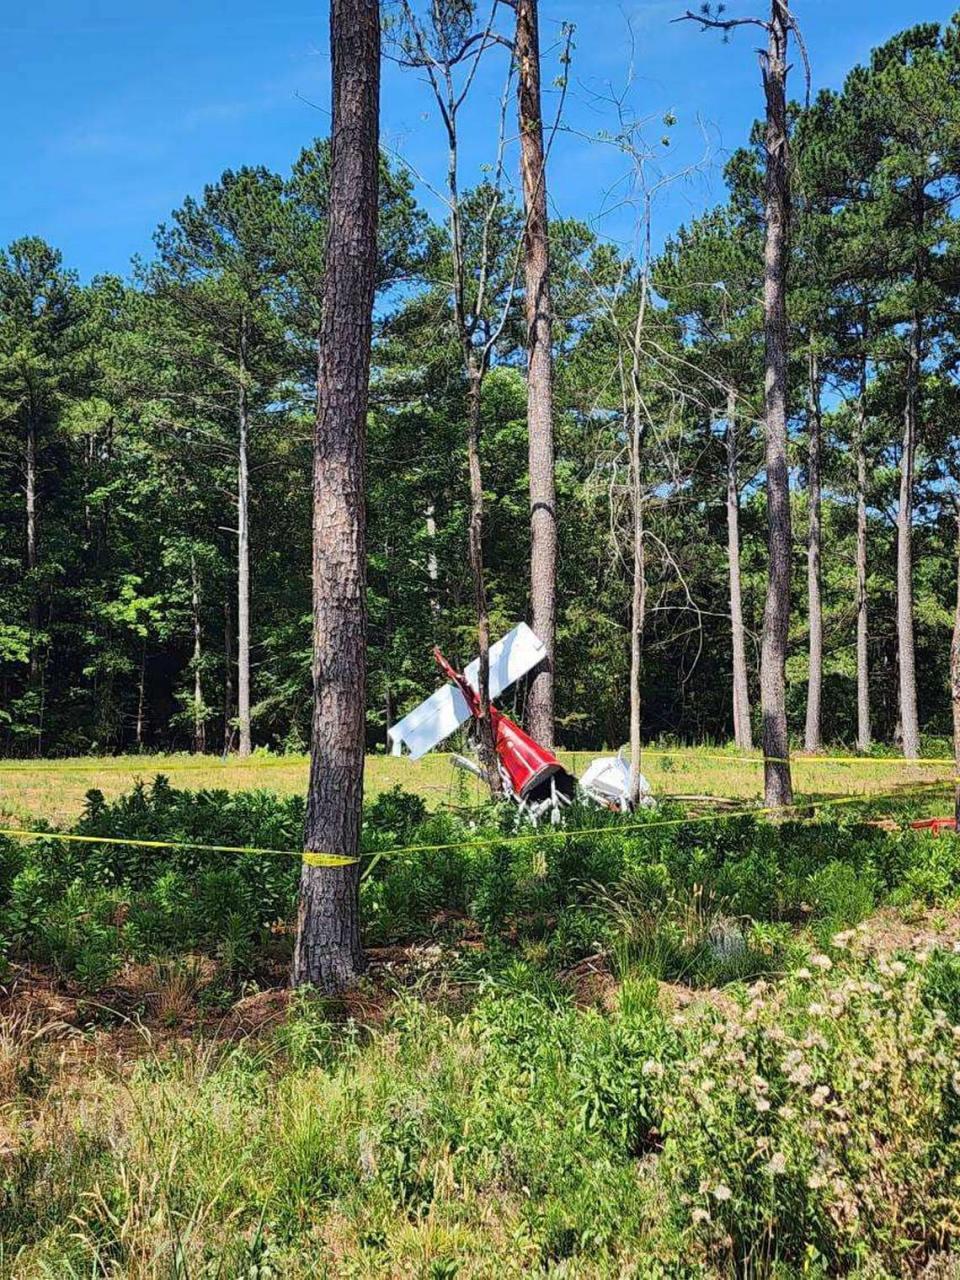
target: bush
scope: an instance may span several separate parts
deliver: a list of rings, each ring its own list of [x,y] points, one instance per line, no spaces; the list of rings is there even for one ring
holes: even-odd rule
[[[960,893],[960,841],[910,832],[888,832],[847,818],[775,825],[749,817],[685,825],[662,825],[682,812],[671,805],[628,820],[598,809],[571,808],[566,832],[521,830],[515,841],[516,813],[508,806],[488,806],[469,824],[449,813],[426,814],[422,800],[397,788],[380,796],[364,813],[361,912],[368,944],[457,937],[475,927],[493,944],[519,945],[551,966],[564,968],[599,950],[616,957],[622,973],[638,967],[658,977],[708,986],[778,972],[788,962],[791,945],[781,927],[812,923],[821,938],[862,919],[879,902],[941,904]],[[93,984],[125,957],[143,958],[183,950],[216,955],[234,978],[252,969],[270,927],[294,915],[299,868],[296,856],[229,854],[197,848],[153,849],[130,844],[68,845],[50,837],[21,847],[0,839],[0,932],[14,952],[54,962],[65,972]],[[296,851],[302,838],[303,802],[262,792],[177,791],[160,777],[113,802],[91,791],[76,833],[110,838]]]
[[[275,1038],[252,1049],[188,1043],[145,1059],[122,1079],[106,1068],[80,1090],[72,1060],[63,1078],[36,1085],[62,1052],[58,1044],[16,1047],[0,1036],[5,1115],[19,1140],[6,1157],[0,1199],[0,1236],[20,1275],[166,1274],[174,1247],[181,1274],[278,1275],[448,1275],[454,1258],[465,1275],[701,1276],[934,1275],[931,1259],[960,1245],[960,1076],[957,1071],[960,958],[946,954],[877,956],[856,950],[856,934],[843,950],[811,956],[806,967],[779,984],[736,985],[677,1014],[666,1008],[657,982],[640,974],[626,978],[610,1013],[578,1009],[550,974],[515,959],[481,981],[471,1006],[458,1019],[409,995],[399,996],[384,1027],[363,1036],[336,1004],[299,992]]]

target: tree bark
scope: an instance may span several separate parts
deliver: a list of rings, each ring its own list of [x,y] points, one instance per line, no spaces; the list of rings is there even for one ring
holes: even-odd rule
[[[489,343],[477,348],[473,341],[480,315],[468,318],[467,297],[467,270],[459,194],[458,165],[457,103],[448,66],[444,78],[447,89],[446,102],[437,94],[448,136],[447,182],[450,216],[450,236],[453,265],[453,293],[455,326],[461,349],[467,393],[467,443],[469,500],[468,555],[477,625],[480,710],[477,749],[480,764],[492,795],[501,794],[502,785],[497,765],[492,724],[489,714],[489,658],[490,638],[483,558],[483,493],[480,454],[482,391],[490,353]],[[484,260],[480,269],[485,277],[489,264]]]
[[[252,751],[250,703],[250,575],[249,542],[249,421],[246,379],[246,315],[242,314],[239,344],[239,362],[240,384],[238,394],[238,551],[237,678],[239,753],[241,758],[249,757]]]
[[[233,676],[233,620],[229,593],[224,596],[224,692],[223,715],[223,748],[225,756],[230,753],[234,731],[233,721],[234,717],[233,705],[234,701]]]
[[[489,666],[490,632],[482,547],[483,521],[483,489],[479,454],[482,398],[482,374],[474,363],[468,367],[468,428],[467,441],[469,484],[469,509],[468,550],[477,625],[479,665],[479,683],[478,758],[492,794],[497,795],[503,790],[497,764],[492,723],[489,713]]]
[[[822,746],[823,623],[821,554],[822,534],[821,491],[822,429],[821,389],[818,356],[811,350],[808,363],[809,380],[808,431],[808,543],[807,566],[808,592],[809,666],[805,732],[805,749],[809,752],[819,751]]]
[[[865,445],[866,417],[866,360],[862,363],[856,441],[856,568],[857,590],[856,598],[857,628],[856,652],[857,656],[857,746],[860,753],[869,751],[871,743],[870,686],[868,643],[869,637],[867,591],[867,525],[866,502],[867,471]]]
[[[326,264],[319,344],[317,412],[314,439],[313,597],[314,605],[314,706],[309,787],[304,837],[305,851],[355,858],[359,850],[364,767],[366,658],[365,437],[377,237],[380,29],[378,0],[330,0],[333,103]],[[336,866],[313,865],[305,859],[301,873],[299,915],[292,976],[295,985],[308,983],[329,992],[345,988],[364,969],[359,920],[359,863]]]
[[[517,0],[515,55],[518,71],[518,102],[521,166],[525,213],[525,301],[528,369],[527,406],[530,504],[531,514],[531,626],[547,651],[547,659],[531,679],[526,706],[528,732],[544,746],[553,749],[555,733],[554,708],[556,606],[557,532],[552,376],[552,311],[545,160],[542,120],[537,0]]]
[[[641,756],[642,750],[642,656],[645,621],[646,588],[641,465],[642,432],[640,428],[640,414],[634,411],[631,441],[630,489],[633,531],[633,576],[631,610],[630,725],[630,768],[628,798],[632,807],[636,807],[640,799]]]
[[[897,537],[896,589],[897,640],[899,675],[899,704],[903,753],[906,758],[917,758],[920,753],[920,741],[916,686],[912,567],[912,519],[921,343],[921,324],[919,315],[914,314],[908,344],[898,511],[896,523]]]
[[[642,736],[642,655],[646,597],[645,552],[644,548],[642,468],[646,418],[640,383],[643,332],[649,291],[649,239],[650,225],[648,216],[646,223],[647,246],[640,278],[640,293],[636,318],[634,325],[631,359],[631,391],[629,433],[629,482],[632,524],[633,571],[631,611],[630,738],[631,762],[627,797],[632,807],[636,807],[640,799]]]
[[[789,628],[790,592],[791,525],[787,439],[788,333],[786,299],[786,273],[789,251],[790,176],[786,110],[787,41],[786,0],[772,0],[767,51],[761,63],[766,104],[766,133],[764,291],[766,458],[766,490],[768,521],[769,575],[764,615],[760,678],[765,766],[765,803],[769,806],[790,805],[793,799],[786,711],[785,670]]]
[[[201,755],[206,750],[206,740],[201,667],[202,653],[202,632],[200,610],[200,592],[199,579],[195,556],[191,553],[191,600],[193,620],[193,656],[192,661],[194,682],[193,695],[193,751]]]
[[[427,507],[425,514],[425,528],[428,546],[427,553],[427,573],[429,584],[429,604],[432,617],[437,620],[440,613],[440,602],[438,593],[439,565],[436,547],[436,539],[437,533],[434,503],[430,502]]]
[[[726,430],[727,493],[726,500],[729,587],[733,663],[732,676],[733,689],[732,698],[735,742],[738,748],[748,750],[752,748],[752,736],[746,656],[746,638],[743,618],[740,555],[737,421],[736,394],[730,388],[727,393]]]
[[[137,752],[141,752],[144,744],[145,714],[145,682],[146,660],[146,641],[144,641],[141,651],[138,686],[138,699],[135,730]]]
[[[36,497],[37,487],[37,434],[35,418],[32,410],[27,414],[25,452],[26,559],[29,598],[28,621],[30,635],[29,666],[31,684],[35,682],[39,670],[38,641],[40,618],[38,587],[36,580],[36,570],[38,566],[37,511]]]
[[[950,675],[955,765],[954,810],[958,836],[960,836],[960,496],[956,501],[957,534],[957,593],[950,659]]]

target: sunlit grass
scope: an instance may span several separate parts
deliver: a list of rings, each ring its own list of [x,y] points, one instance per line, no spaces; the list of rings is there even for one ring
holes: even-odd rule
[[[110,800],[129,790],[137,779],[150,780],[159,773],[169,777],[173,785],[184,788],[267,789],[283,794],[303,793],[307,787],[308,757],[256,755],[245,761],[178,754],[28,761],[0,761],[0,815],[8,820],[42,819],[55,824],[71,823],[79,816],[87,790],[97,788]],[[762,795],[763,767],[755,754],[749,757],[713,748],[680,748],[644,752],[642,768],[657,795],[709,796],[754,802]],[[945,783],[942,808],[947,809],[947,790],[955,770],[949,760],[918,764],[896,759],[797,756],[793,760],[794,781],[798,796],[815,798],[884,793],[936,780]],[[368,757],[364,790],[370,799],[397,785],[422,795],[431,809],[446,804],[474,805],[483,797],[479,781],[456,770],[449,755],[437,753],[418,761],[376,754]],[[574,773],[582,773],[596,752],[560,752],[560,758]]]

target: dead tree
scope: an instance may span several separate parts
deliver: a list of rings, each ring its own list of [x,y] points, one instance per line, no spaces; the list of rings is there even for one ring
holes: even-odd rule
[[[557,531],[552,375],[552,309],[544,140],[542,117],[537,0],[516,0],[516,31],[514,49],[518,78],[518,109],[522,179],[525,215],[524,246],[528,376],[527,383],[527,409],[531,527],[530,579],[531,620],[533,629],[546,648],[547,660],[530,681],[526,716],[528,731],[546,747],[553,748],[554,736]]]
[[[609,478],[611,538],[616,556],[629,571],[631,584],[629,705],[631,766],[628,798],[635,806],[640,798],[643,704],[643,656],[647,614],[648,581],[647,542],[652,542],[684,589],[688,608],[700,618],[700,611],[694,603],[672,551],[646,527],[646,513],[649,507],[661,506],[680,490],[682,480],[669,437],[677,407],[686,399],[687,368],[680,373],[674,356],[651,328],[652,211],[659,192],[695,170],[696,165],[664,174],[644,136],[646,120],[635,117],[627,105],[632,81],[632,71],[623,90],[613,95],[594,95],[598,106],[614,110],[618,124],[613,134],[605,131],[595,139],[616,147],[627,161],[626,188],[618,198],[637,207],[637,263],[624,262],[613,296],[607,299],[591,280],[598,301],[617,338],[617,370],[621,400],[621,421],[613,456],[602,461]],[[629,567],[619,545],[618,523],[628,525]],[[626,493],[627,519],[617,519],[618,496]],[[627,485],[618,483],[626,456]],[[650,472],[662,472],[651,483]]]
[[[749,751],[752,747],[752,735],[746,655],[746,630],[743,616],[739,520],[740,506],[737,425],[737,399],[734,390],[727,388],[725,445],[726,449],[726,501],[729,596],[732,639],[732,699],[735,743],[738,748]]]
[[[646,600],[647,584],[644,539],[643,449],[645,440],[648,417],[641,390],[641,366],[643,337],[649,286],[649,273],[646,261],[641,280],[641,290],[635,325],[631,360],[629,430],[629,486],[632,523],[632,588],[630,634],[630,741],[631,763],[628,799],[634,808],[640,801],[640,774],[643,694],[642,683],[643,640],[646,621]]]
[[[809,504],[807,563],[808,577],[809,667],[804,746],[807,752],[818,752],[822,746],[823,627],[821,552],[822,534],[821,488],[822,454],[822,431],[821,382],[818,354],[812,348],[808,358],[808,500]]]
[[[734,28],[747,25],[760,27],[767,35],[767,47],[759,54],[766,107],[764,291],[766,484],[769,567],[762,640],[760,678],[766,805],[785,806],[793,802],[786,709],[786,665],[790,609],[791,518],[787,447],[789,338],[786,301],[786,270],[788,265],[791,187],[786,98],[788,36],[795,33],[806,64],[806,55],[800,34],[786,0],[771,0],[770,19],[757,17],[727,18],[712,15],[708,4],[699,15],[688,11],[681,20],[692,20],[728,35]]]
[[[365,435],[377,241],[379,137],[380,27],[378,0],[331,0],[332,116],[329,211],[319,346],[317,411],[314,436],[313,511],[313,653],[314,703],[310,771],[293,982],[335,992],[353,982],[364,968],[359,925],[359,845],[364,768],[366,656]],[[355,859],[342,864],[324,864],[324,859]]]
[[[459,182],[459,114],[475,78],[481,56],[490,45],[508,43],[492,29],[499,0],[494,0],[484,29],[472,32],[472,8],[450,0],[432,0],[429,18],[421,22],[409,0],[402,0],[403,28],[400,40],[400,65],[424,70],[442,120],[447,144],[446,191],[452,275],[452,306],[454,327],[462,358],[466,393],[467,425],[466,434],[469,496],[468,553],[477,626],[479,666],[478,756],[492,794],[501,792],[489,708],[489,666],[490,630],[483,556],[484,503],[480,453],[483,386],[495,346],[505,326],[513,295],[512,286],[498,322],[490,323],[488,315],[492,273],[490,231],[501,207],[507,90],[502,98],[497,161],[481,235],[480,261],[475,265],[475,280],[469,279],[462,199]],[[508,90],[514,73],[511,62],[508,78]],[[455,76],[458,68],[463,72],[459,82]]]

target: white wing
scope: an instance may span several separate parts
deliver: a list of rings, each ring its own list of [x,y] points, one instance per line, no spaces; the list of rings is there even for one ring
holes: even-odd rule
[[[470,712],[462,693],[451,682],[437,691],[389,729],[387,734],[393,755],[401,755],[405,746],[413,759],[417,759],[440,743],[470,718]],[[545,648],[527,624],[521,623],[490,649],[490,698],[494,699],[513,683],[535,667],[546,655]],[[477,690],[479,682],[479,658],[466,667],[464,674],[469,684]]]
[[[462,693],[451,683],[447,683],[388,730],[388,739],[393,755],[401,755],[405,746],[414,760],[418,759],[446,738],[470,718],[470,712]]]

